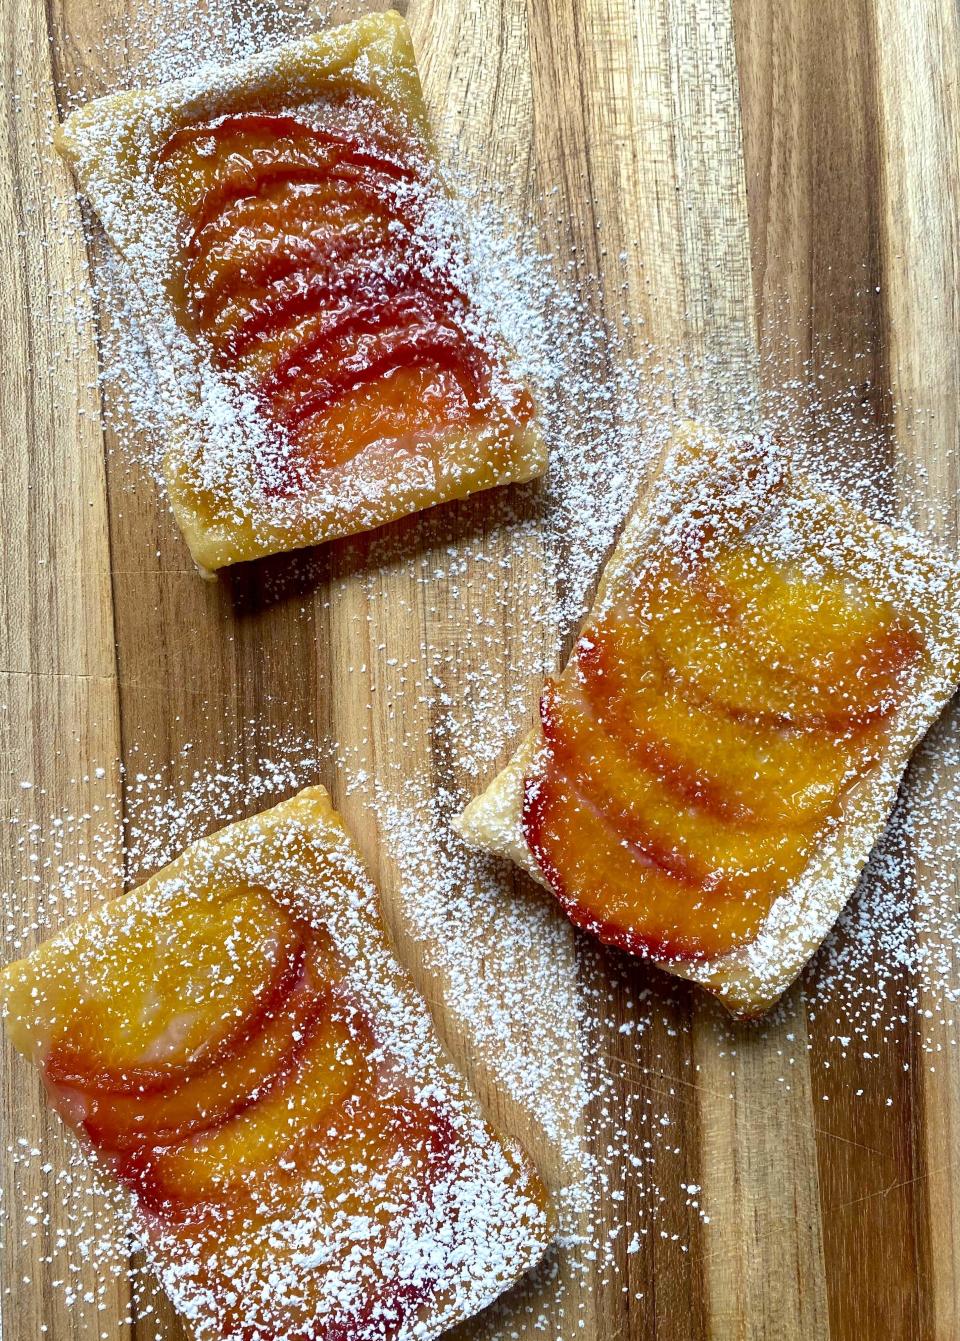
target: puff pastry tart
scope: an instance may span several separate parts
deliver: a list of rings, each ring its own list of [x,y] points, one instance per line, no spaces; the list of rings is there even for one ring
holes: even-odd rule
[[[960,574],[914,539],[813,490],[769,443],[730,443],[691,427],[670,445],[651,503],[632,517],[603,575],[598,596],[566,667],[542,692],[539,724],[490,788],[469,805],[457,823],[467,840],[514,860],[554,894],[573,921],[607,942],[701,983],[739,1014],[760,1014],[789,985],[838,917],[883,826],[911,752],[952,694],[960,676]]]
[[[541,1257],[551,1234],[546,1195],[522,1152],[497,1138],[442,1054],[427,1011],[388,948],[372,888],[324,789],[312,787],[282,805],[203,839],[133,893],[111,901],[0,975],[7,1029],[15,1045],[38,1066],[50,1098],[99,1163],[131,1190],[151,1264],[198,1336],[245,1341],[357,1341],[431,1337],[479,1309]]]
[[[510,354],[469,296],[466,248],[437,165],[408,29],[399,15],[385,12],[315,35],[196,79],[100,99],[67,118],[57,140],[136,282],[170,429],[164,470],[174,511],[196,562],[206,570],[368,529],[428,506],[541,474],[547,463],[530,393],[511,370]]]

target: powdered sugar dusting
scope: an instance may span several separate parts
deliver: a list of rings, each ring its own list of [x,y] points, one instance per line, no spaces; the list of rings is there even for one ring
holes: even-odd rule
[[[881,1052],[912,1027],[921,1064],[932,1068],[955,1046],[960,929],[952,871],[960,855],[956,788],[960,751],[955,715],[944,719],[921,749],[902,787],[898,807],[853,900],[796,990],[765,1022],[747,1031],[692,1003],[689,989],[580,944],[575,980],[556,971],[570,960],[569,931],[550,903],[502,865],[470,853],[449,830],[449,820],[504,758],[534,716],[539,677],[560,665],[638,487],[678,424],[720,399],[744,427],[779,438],[826,484],[881,518],[895,513],[894,482],[883,437],[864,410],[855,367],[848,397],[824,404],[812,379],[783,384],[761,403],[751,374],[691,365],[664,351],[624,344],[597,314],[596,291],[575,291],[568,258],[549,254],[535,226],[517,224],[469,180],[459,182],[459,220],[470,237],[470,287],[481,310],[495,315],[538,397],[553,456],[547,482],[489,496],[479,508],[425,516],[413,555],[405,538],[389,533],[340,547],[341,562],[404,574],[435,639],[385,657],[393,719],[414,741],[426,734],[447,768],[443,786],[411,785],[402,774],[402,745],[370,767],[369,740],[318,740],[312,722],[298,722],[257,765],[235,759],[225,739],[222,760],[184,756],[173,764],[127,756],[124,834],[94,813],[64,811],[54,822],[26,829],[14,812],[5,822],[23,879],[5,893],[5,959],[70,919],[88,900],[106,897],[172,859],[186,842],[232,818],[254,812],[320,777],[368,815],[398,876],[398,908],[425,968],[491,1080],[522,1110],[553,1155],[563,1217],[561,1253],[490,1321],[490,1333],[506,1339],[524,1326],[544,1333],[557,1305],[587,1315],[579,1284],[586,1276],[613,1291],[637,1287],[629,1269],[653,1249],[682,1260],[698,1234],[711,1241],[703,1173],[682,1121],[702,1078],[693,1035],[706,1033],[732,1078],[741,1051],[771,1048],[775,1098],[813,1068],[813,1099],[826,1099],[817,1067],[845,1076],[845,1059],[856,1057],[867,1086],[857,1101],[887,1111]],[[100,1263],[103,1292],[127,1272],[124,1231],[113,1231],[115,1192],[90,1193],[77,1159],[66,1162],[52,1121],[49,1149],[22,1148],[8,1136],[15,1196],[30,1187],[35,1234],[67,1223],[49,1248],[69,1308],[94,1316],[97,1303],[78,1298],[71,1283],[91,1258]],[[213,4],[198,19],[195,6],[173,0],[161,25],[138,15],[132,49],[149,53],[125,74],[126,87],[197,73],[196,50],[210,67],[306,30],[300,7],[248,5],[242,20]],[[95,271],[102,308],[112,316],[105,341],[105,390],[129,487],[140,488],[157,467],[165,438],[156,385],[112,256],[103,253]],[[364,630],[378,648],[391,594],[373,578],[362,583]],[[945,516],[915,504],[920,492],[907,481],[910,509],[926,530],[942,529]],[[65,860],[64,837],[82,836],[88,859]],[[579,1070],[568,1070],[570,1034],[586,1041]],[[501,954],[490,976],[483,945],[494,934]],[[317,601],[336,607],[347,585],[334,582]],[[76,102],[109,90],[77,82]],[[504,685],[502,626],[509,629],[509,674]],[[359,642],[352,666],[363,675],[367,663]],[[4,1305],[11,1306],[21,1285],[10,1281]],[[811,1035],[791,1026],[804,1013]]]

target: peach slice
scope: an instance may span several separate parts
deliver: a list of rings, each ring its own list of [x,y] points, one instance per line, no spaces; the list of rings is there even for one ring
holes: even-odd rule
[[[920,653],[919,637],[895,618],[891,608],[848,581],[826,576],[814,581],[796,564],[770,562],[749,546],[710,561],[663,563],[641,583],[631,616],[648,630],[663,664],[689,693],[735,716],[759,722],[843,733],[884,719],[903,697],[906,675]]]
[[[245,1187],[259,1200],[268,1199],[272,1191],[284,1199],[297,1199],[305,1180],[322,1187],[327,1198],[344,1216],[363,1214],[367,1191],[355,1175],[362,1169],[375,1180],[381,1193],[376,1207],[367,1206],[366,1214],[386,1228],[396,1211],[396,1205],[429,1196],[433,1184],[450,1168],[450,1157],[457,1144],[457,1134],[449,1120],[438,1108],[414,1095],[405,1083],[389,1082],[371,1066],[364,1085],[323,1115],[323,1120],[305,1128],[283,1159],[251,1176]]]
[[[135,1186],[144,1203],[171,1213],[200,1203],[225,1201],[256,1177],[281,1165],[314,1127],[331,1120],[335,1110],[353,1096],[358,1099],[370,1080],[370,1064],[362,1041],[343,1009],[318,1012],[305,1034],[296,1064],[288,1069],[282,1081],[226,1122],[170,1148],[148,1148],[117,1168],[120,1177]]]
[[[655,774],[636,762],[594,718],[575,684],[564,679],[546,686],[542,702],[543,735],[554,763],[580,794],[608,819],[614,830],[653,863],[679,880],[733,897],[767,899],[805,865],[814,828],[755,827],[747,828],[725,822],[693,805],[679,806],[675,796]]]
[[[588,630],[576,647],[582,689],[596,716],[633,756],[672,789],[678,798],[724,819],[746,825],[778,822],[795,827],[826,816],[833,809],[845,784],[876,760],[882,743],[876,728],[834,732],[811,732],[769,723],[735,720],[705,703],[683,697],[676,682],[665,676],[647,635],[629,622],[610,617],[600,627]]]
[[[230,349],[221,332],[225,313],[232,312],[241,318],[268,285],[303,282],[321,266],[332,272],[355,257],[381,253],[387,235],[385,222],[345,207],[336,210],[332,204],[324,209],[302,207],[291,216],[282,233],[268,218],[260,227],[226,234],[221,241],[215,234],[204,239],[204,245],[194,258],[184,258],[180,291],[173,289],[186,325],[191,329],[206,332],[225,367],[230,365]]]
[[[753,938],[770,905],[763,899],[731,899],[678,880],[644,857],[634,846],[614,832],[607,820],[548,762],[546,769],[526,779],[521,824],[529,847],[570,919],[599,939],[634,954],[692,958],[719,955]]]
[[[419,434],[428,435],[440,428],[469,422],[472,412],[469,399],[454,372],[439,368],[397,369],[389,380],[389,390],[361,385],[342,396],[324,415],[322,421],[306,428],[298,454],[311,473],[343,464],[377,443],[389,439],[414,443]]]
[[[775,669],[782,668],[814,684],[834,685],[847,674],[856,674],[858,664],[869,659],[873,648],[885,639],[898,620],[889,602],[878,600],[852,579],[827,571],[809,571],[800,560],[768,562],[757,550],[745,547],[728,552],[701,572],[702,588],[720,610],[749,637],[753,655]]]
[[[873,597],[862,585],[836,574],[806,571],[799,561],[769,564],[755,550],[737,549],[703,574],[703,589],[724,620],[735,627],[738,639],[749,644],[751,656],[776,672],[783,671],[835,695],[858,716],[884,715],[902,699],[904,676],[920,653],[920,636],[899,619],[888,602]]]
[[[83,1129],[96,1147],[105,1151],[133,1150],[146,1145],[172,1145],[197,1132],[220,1126],[280,1083],[298,1060],[302,1041],[315,1026],[321,1014],[329,1008],[329,994],[325,986],[301,970],[301,976],[285,1001],[265,1016],[262,1030],[220,1063],[170,1089],[157,1093],[135,1096],[90,1092],[66,1098],[76,1104],[83,1103]]]
[[[459,398],[470,414],[483,396],[487,375],[482,365],[464,345],[463,337],[453,320],[438,321],[430,317],[423,304],[415,299],[388,304],[378,302],[345,317],[329,331],[321,329],[283,358],[263,387],[263,395],[272,405],[276,418],[293,429],[336,407],[346,395],[364,387],[379,391],[394,409],[404,401],[393,393],[393,383],[404,374],[442,370],[453,374],[459,386]],[[424,405],[413,405],[411,427],[423,418]]]
[[[247,114],[226,117],[211,125],[186,126],[168,139],[156,161],[156,176],[174,191],[177,204],[183,211],[211,217],[242,192],[254,191],[265,175],[277,168],[295,177],[297,173],[321,169],[326,177],[333,171],[346,172],[372,169],[389,178],[408,181],[417,175],[412,164],[403,160],[396,151],[404,144],[395,129],[392,133],[393,150],[382,148],[383,135],[360,147],[348,135],[311,126],[294,117]]]
[[[261,888],[240,886],[224,893],[213,890],[176,902],[162,916],[138,909],[123,937],[105,931],[101,950],[81,956],[78,971],[52,979],[50,989],[60,996],[60,1018],[68,1021],[45,1060],[45,1076],[55,1086],[140,1095],[167,1088],[203,1071],[234,1050],[257,1030],[266,1012],[288,992],[296,975],[302,927]],[[118,915],[110,905],[102,912],[105,924]]]
[[[243,367],[277,374],[285,359],[297,362],[300,341],[309,344],[352,317],[354,312],[368,310],[375,304],[386,307],[419,301],[424,308],[440,300],[463,306],[467,302],[449,276],[426,274],[414,248],[398,238],[390,265],[378,264],[372,237],[358,231],[338,239],[336,247],[297,274],[264,284],[251,283],[235,291],[219,312],[209,335],[222,357],[243,360]]]
[[[775,668],[754,654],[748,632],[737,624],[731,604],[718,605],[715,595],[707,596],[703,581],[688,580],[653,584],[647,597],[645,613],[654,646],[664,665],[685,692],[734,716],[769,724],[843,732],[881,720],[895,705],[885,678],[868,675],[861,681],[855,678],[832,685],[806,680],[786,667]],[[888,653],[885,647],[878,654],[886,664]],[[894,645],[899,646],[899,638],[891,632]]]

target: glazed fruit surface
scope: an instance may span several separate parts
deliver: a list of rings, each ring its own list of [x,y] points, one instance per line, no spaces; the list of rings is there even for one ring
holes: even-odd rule
[[[0,973],[0,1002],[11,1041],[38,1067],[52,1102],[102,1168],[129,1190],[130,1223],[161,1283],[204,1341],[381,1341],[418,1336],[472,1315],[541,1256],[552,1232],[547,1193],[520,1150],[499,1140],[446,1060],[425,1004],[403,973],[386,938],[377,894],[325,791],[313,786],[275,807],[202,838],[131,893],[109,900]]]
[[[244,112],[179,130],[162,147],[154,168],[156,182],[182,215],[181,240],[170,289],[180,324],[207,345],[216,364],[251,386],[283,449],[264,489],[288,496],[337,477],[337,472],[369,455],[372,477],[430,464],[451,431],[484,430],[512,434],[534,417],[529,394],[507,378],[501,354],[482,333],[449,262],[460,244],[444,232],[443,193],[430,154],[415,132],[368,99],[362,130],[313,125],[301,115]]]
[[[270,1240],[271,1226],[310,1220],[317,1238],[317,1215],[345,1224],[362,1219],[385,1234],[397,1218],[428,1202],[459,1140],[443,1107],[422,1096],[386,1053],[368,1010],[347,983],[346,967],[327,934],[301,919],[265,889],[242,882],[232,889],[194,890],[154,916],[103,913],[109,931],[90,943],[70,974],[54,967],[43,978],[43,1011],[52,1023],[37,1044],[46,1086],[64,1117],[83,1134],[112,1173],[133,1192],[164,1255],[200,1263],[228,1335],[242,1337],[248,1300],[229,1324],[231,1289],[223,1290],[223,1273],[205,1265],[229,1248],[236,1260],[232,1280],[293,1272],[296,1245]],[[366,1281],[366,1304],[397,1323],[429,1295],[431,1281],[401,1276]],[[313,1328],[306,1294],[301,1315],[295,1292],[283,1305],[291,1335],[326,1336]],[[353,1244],[347,1235],[326,1266],[348,1256]],[[329,1335],[366,1335],[356,1312],[351,1327]]]
[[[574,921],[628,951],[664,957],[699,958],[717,956],[754,939],[775,898],[804,870],[825,827],[839,817],[849,789],[875,764],[923,647],[916,631],[866,585],[742,543],[680,557],[665,555],[647,565],[628,596],[622,595],[582,634],[564,674],[547,684],[541,701],[542,751],[524,783],[522,830],[545,878]]]

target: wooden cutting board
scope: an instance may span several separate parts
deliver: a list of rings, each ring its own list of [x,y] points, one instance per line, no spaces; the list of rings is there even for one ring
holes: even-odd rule
[[[862,469],[923,464],[930,501],[946,501],[943,541],[957,542],[960,19],[931,0],[719,0],[412,0],[407,9],[438,130],[520,217],[529,211],[558,259],[576,254],[590,273],[624,251],[627,266],[601,298],[611,325],[624,307],[650,340],[774,382],[808,362],[827,388],[863,382],[866,414],[891,427],[888,460],[864,460]],[[48,829],[65,805],[89,818],[66,831],[59,860],[76,858],[91,824],[123,819],[124,793],[142,758],[171,759],[189,741],[197,768],[234,750],[253,763],[292,721],[337,738],[369,772],[454,785],[425,709],[393,720],[396,668],[421,647],[442,644],[458,611],[448,596],[425,604],[411,562],[378,567],[331,545],[302,594],[273,600],[274,569],[208,586],[199,581],[152,487],[132,488],[99,425],[96,328],[71,181],[49,148],[50,125],[73,88],[112,89],[139,53],[115,34],[146,32],[165,0],[29,0],[0,0],[5,108],[0,160],[2,627],[3,818]],[[916,1056],[917,1014],[864,1057],[838,1054],[826,1012],[810,1017],[797,997],[773,1032],[731,1027],[694,993],[663,995],[657,975],[638,968],[630,987],[650,991],[652,1026],[640,1040],[619,1034],[617,1010],[587,1037],[559,1030],[571,1076],[600,1056],[611,1059],[610,1112],[652,1100],[676,1138],[638,1155],[678,1238],[650,1234],[637,1254],[616,1248],[620,1276],[606,1286],[582,1254],[580,1273],[517,1298],[508,1336],[675,1341],[954,1341],[960,1334],[960,1184],[954,1161],[960,1135],[960,1058]],[[77,1271],[78,1302],[67,1308],[54,1246],[69,1217],[55,1172],[68,1162],[68,1143],[43,1109],[38,1083],[4,1054],[2,1324],[7,1341],[180,1337],[166,1303],[134,1305],[122,1275],[89,1304],[93,1267]],[[331,768],[329,784],[381,885],[397,940],[435,1005],[445,1037],[498,1117],[525,1138],[552,1177],[556,1155],[519,1102],[490,1083],[495,1071],[411,937],[397,871],[382,850],[372,817]],[[615,993],[613,964],[596,964],[568,932],[556,970]],[[4,888],[24,888],[24,844],[12,840],[0,854]],[[429,543],[415,518],[399,528],[409,556],[421,558]],[[598,1232],[616,1229],[624,1205],[600,1198]],[[454,525],[484,526],[482,498],[454,512]],[[472,667],[448,664],[443,688],[455,697]],[[49,1216],[31,1224],[29,1207],[47,1190]],[[511,562],[537,565],[535,537]],[[784,1087],[784,1057],[798,1059]],[[504,653],[503,696],[512,685]]]

